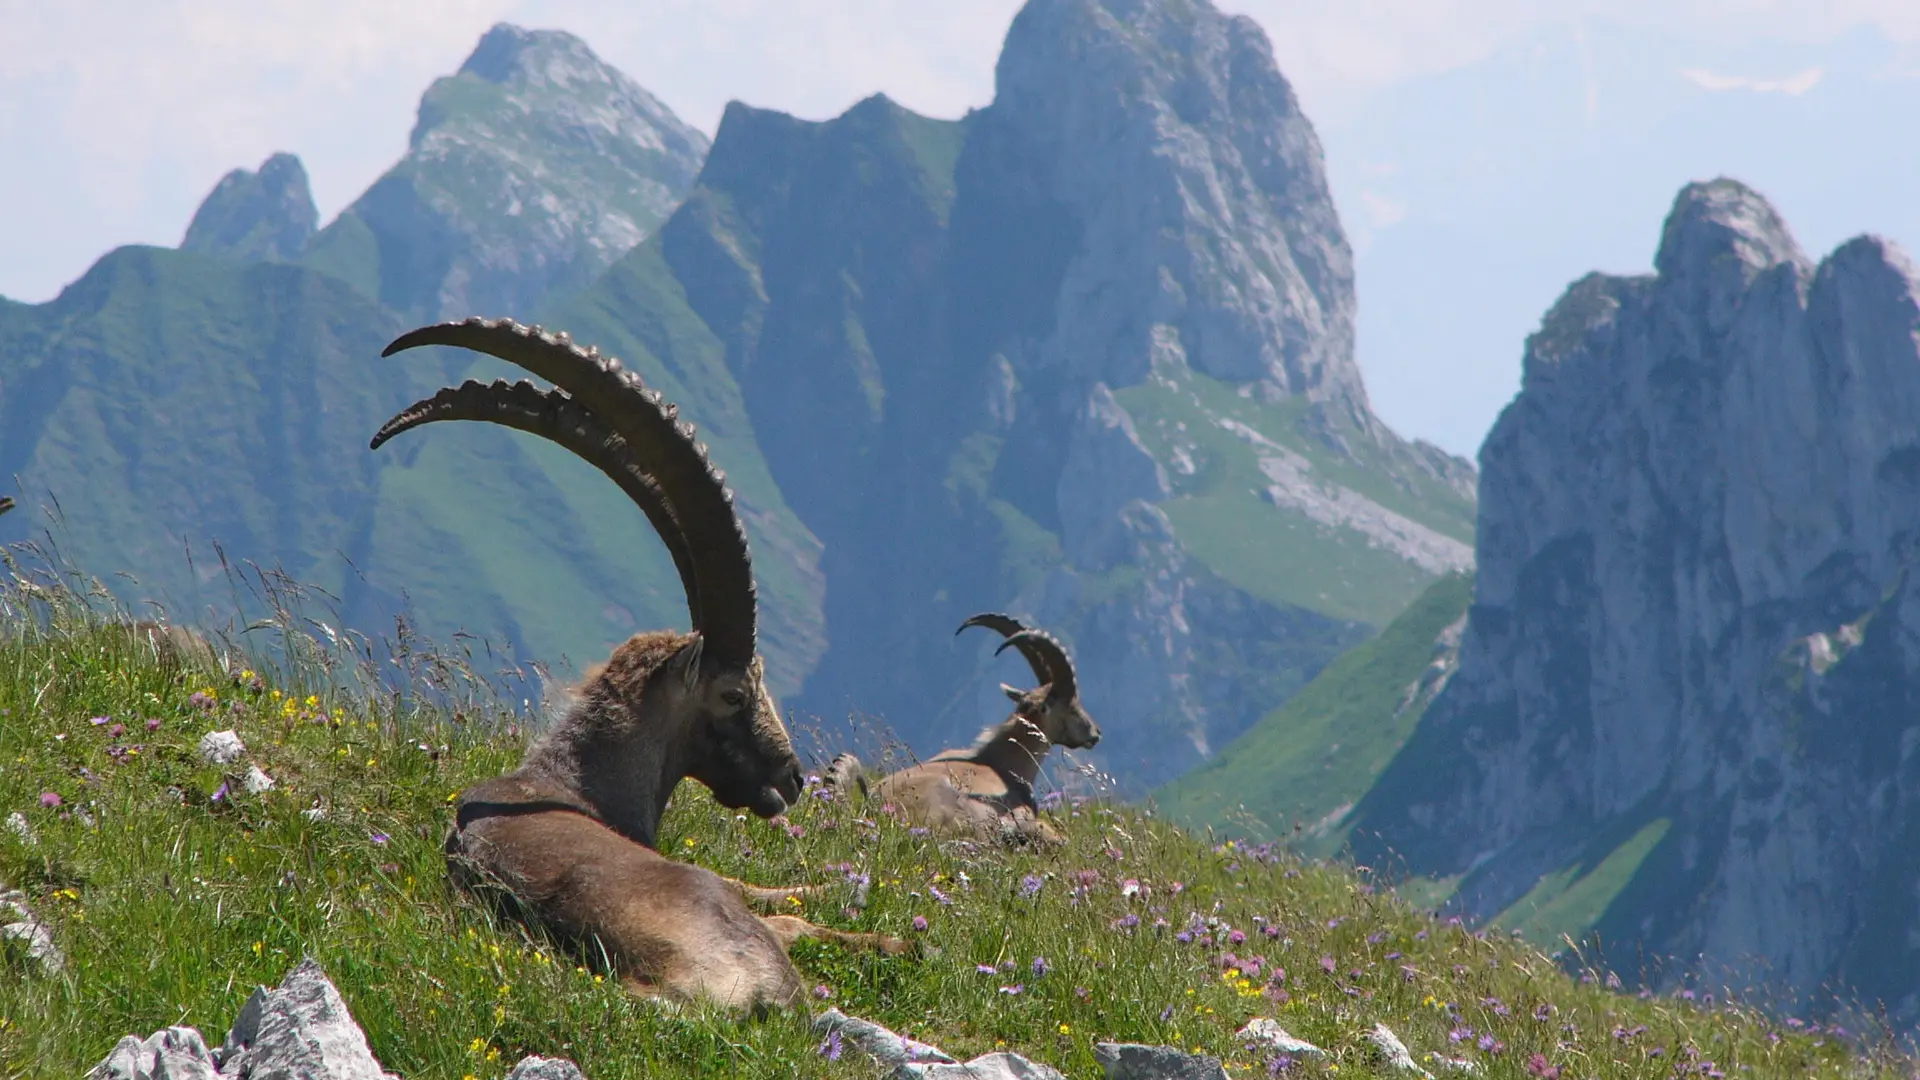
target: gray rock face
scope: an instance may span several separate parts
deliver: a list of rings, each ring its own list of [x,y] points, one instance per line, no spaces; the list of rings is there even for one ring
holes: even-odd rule
[[[1123,1043],[1102,1042],[1095,1045],[1094,1052],[1107,1080],[1226,1080],[1227,1074],[1220,1060],[1211,1056],[1185,1053],[1173,1047]]]
[[[1359,810],[1360,858],[1393,848],[1419,872],[1465,875],[1454,904],[1482,916],[1504,909],[1551,869],[1602,856],[1642,829],[1667,830],[1597,926],[1603,940],[1703,961],[1715,979],[1764,975],[1789,993],[1810,994],[1830,980],[1912,1017],[1920,984],[1920,872],[1910,856],[1919,822],[1920,598],[1908,575],[1920,530],[1920,307],[1913,268],[1882,240],[1863,236],[1811,266],[1773,209],[1757,193],[1727,179],[1684,188],[1667,219],[1652,277],[1589,276],[1573,284],[1528,342],[1523,387],[1484,445],[1476,594],[1454,672],[1406,748]]]
[[[397,310],[412,316],[454,318],[477,314],[529,317],[545,296],[585,285],[662,222],[690,187],[708,148],[708,140],[624,74],[602,62],[580,39],[562,32],[523,29],[503,22],[490,29],[456,75],[438,80],[424,95],[406,156],[316,240],[311,264],[339,274]]]
[[[293,154],[277,153],[269,157],[256,172],[236,168],[221,179],[196,212],[180,246],[182,250],[222,255],[248,261],[288,262],[300,258],[317,231],[318,215],[302,163]]]
[[[1352,358],[1354,309],[1352,255],[1328,194],[1320,144],[1272,57],[1271,45],[1251,18],[1224,16],[1209,4],[1096,0],[1033,0],[1016,16],[997,67],[995,104],[1010,136],[1046,162],[1036,180],[1082,223],[1083,254],[1068,266],[1058,294],[1061,317],[1043,349],[1046,359],[1115,386],[1133,385],[1146,376],[1155,326],[1175,330],[1195,370],[1235,383],[1259,382],[1274,394],[1340,401],[1348,411],[1365,413],[1365,392]]]
[[[528,1056],[516,1064],[507,1076],[507,1080],[585,1080],[581,1070],[570,1060]]]
[[[343,999],[312,958],[303,960],[283,981],[279,988],[261,997],[257,1012],[249,1001],[229,1038],[229,1047],[244,1048],[247,1061],[246,1080],[310,1080],[319,1076],[335,1080],[390,1080],[371,1053],[362,1030],[353,1021]]]
[[[66,958],[54,940],[50,930],[31,908],[23,891],[15,889],[0,890],[0,942],[16,948],[44,974],[53,975],[65,970]],[[20,835],[29,843],[33,842],[30,828]]]
[[[1108,569],[1123,553],[1093,541],[1133,501],[1159,502],[1171,493],[1166,473],[1141,440],[1131,418],[1104,383],[1096,382],[1080,415],[1060,477],[1058,498],[1064,548],[1073,561],[1097,570]]]
[[[88,1073],[88,1080],[398,1080],[381,1069],[338,992],[310,957],[302,961],[275,990],[257,989],[243,1006],[221,1047],[209,1050],[197,1029],[171,1026],[143,1040],[131,1035],[124,1037],[107,1058]]]
[[[219,1072],[214,1056],[196,1029],[176,1026],[160,1030],[145,1040],[130,1035],[123,1038],[106,1059],[88,1073],[88,1080],[219,1080]]]

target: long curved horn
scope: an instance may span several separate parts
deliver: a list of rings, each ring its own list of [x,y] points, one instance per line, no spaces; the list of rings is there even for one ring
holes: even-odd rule
[[[574,345],[568,337],[506,320],[471,319],[418,328],[396,339],[383,350],[383,356],[423,345],[450,345],[485,353],[519,366],[557,385],[625,440],[657,485],[684,533],[696,578],[701,622],[695,625],[705,641],[705,654],[720,663],[745,665],[754,657],[756,605],[748,542],[721,472],[712,466],[691,425],[677,420],[677,408],[610,357]]]
[[[1054,672],[1048,696],[1056,698],[1070,698],[1078,694],[1074,668],[1064,648],[1056,638],[1042,630],[1024,629],[1010,636],[996,650],[996,654],[1010,646],[1019,647],[1024,653],[1029,646],[1046,658],[1047,666]],[[1040,668],[1036,662],[1036,672]]]
[[[701,621],[694,564],[683,533],[663,493],[635,459],[628,444],[564,392],[543,390],[524,380],[511,384],[499,379],[489,385],[470,380],[408,406],[384,424],[369,443],[376,450],[393,436],[428,423],[450,420],[469,420],[495,423],[550,439],[603,472],[641,509],[670,552],[686,593],[692,625],[699,626]]]
[[[15,508],[15,502],[13,498],[9,497],[0,497],[0,514],[3,514]]]
[[[996,631],[1011,642],[1028,627],[1012,616],[995,612],[983,612],[967,618],[955,631],[956,637],[969,627],[982,626]],[[1046,656],[1031,639],[1022,639],[1014,643],[1031,667],[1037,682],[1047,684],[1055,682],[1057,677]],[[996,655],[1007,646],[1003,643]]]

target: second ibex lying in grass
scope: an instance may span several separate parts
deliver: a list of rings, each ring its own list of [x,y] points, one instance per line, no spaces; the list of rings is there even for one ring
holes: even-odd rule
[[[1039,816],[1033,789],[1041,761],[1052,745],[1087,749],[1098,743],[1101,731],[1080,702],[1073,664],[1060,643],[1046,632],[1029,628],[1005,614],[982,613],[965,620],[955,634],[974,626],[985,626],[1007,637],[995,653],[1014,646],[1024,655],[1041,685],[1025,692],[1003,683],[1002,690],[1014,702],[1014,711],[1005,721],[983,732],[973,748],[941,752],[927,761],[885,776],[872,790],[881,800],[895,804],[915,823],[944,834],[1016,842],[1058,843],[1061,836]],[[844,790],[852,782],[866,788],[858,758],[842,753],[828,769],[828,783]]]
[[[609,967],[635,994],[753,1009],[793,1005],[804,987],[786,951],[796,939],[813,938],[898,953],[910,947],[896,938],[836,931],[791,915],[757,915],[748,907],[798,896],[809,889],[762,889],[663,856],[653,849],[669,795],[684,776],[703,782],[721,804],[772,818],[802,790],[801,766],[767,688],[756,646],[756,601],[747,541],[724,482],[674,407],[611,359],[536,328],[478,319],[419,328],[389,344],[384,355],[423,345],[451,345],[483,352],[525,368],[559,388],[469,382],[414,404],[381,427],[372,447],[421,424],[458,418],[501,424],[550,439],[602,470],[644,511],[679,569],[694,631],[635,634],[589,675],[570,710],[528,748],[519,769],[461,792],[446,849],[453,880]]]

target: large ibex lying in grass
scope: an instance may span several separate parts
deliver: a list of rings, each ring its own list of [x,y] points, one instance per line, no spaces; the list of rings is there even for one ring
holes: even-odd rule
[[[982,613],[963,621],[956,634],[976,625],[991,628],[1007,638],[995,652],[1017,647],[1042,685],[1025,692],[1004,683],[1001,690],[1014,702],[1014,711],[1005,721],[984,731],[971,749],[943,751],[927,761],[885,776],[872,790],[877,796],[900,807],[909,820],[943,834],[1019,842],[1058,843],[1061,836],[1040,817],[1032,789],[1042,760],[1052,745],[1087,749],[1099,742],[1100,730],[1080,702],[1073,664],[1059,641],[1043,631],[1028,628],[1007,614]],[[829,766],[829,782],[844,790],[850,781],[859,782],[861,764],[851,754],[842,754]]]
[[[383,355],[424,345],[459,346],[514,363],[558,387],[468,381],[403,410],[374,435],[373,447],[410,428],[441,420],[476,420],[505,425],[552,440],[607,474],[648,517],[679,570],[694,630],[637,633],[590,674],[571,708],[529,747],[516,771],[461,792],[446,850],[454,881],[552,934],[594,962],[604,962],[636,994],[754,1010],[795,1004],[804,988],[786,950],[796,939],[813,938],[896,953],[910,949],[898,938],[834,931],[792,915],[756,915],[748,905],[781,901],[809,890],[759,888],[663,856],[653,849],[669,795],[683,777],[698,779],[725,806],[773,818],[802,792],[802,769],[765,683],[756,645],[756,601],[747,541],[723,479],[674,407],[613,360],[532,326],[474,319],[419,328],[393,341]]]

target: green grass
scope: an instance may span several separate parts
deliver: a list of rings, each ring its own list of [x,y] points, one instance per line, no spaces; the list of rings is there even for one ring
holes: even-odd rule
[[[1344,653],[1296,695],[1221,750],[1210,762],[1154,793],[1160,809],[1170,819],[1199,826],[1216,826],[1262,838],[1289,835],[1296,823],[1309,830],[1358,801],[1412,733],[1424,709],[1424,700],[1401,707],[1408,690],[1429,666],[1439,632],[1463,615],[1471,599],[1472,576],[1453,573],[1434,582],[1404,613],[1377,636]],[[1325,852],[1338,845],[1338,823],[1328,822],[1328,828],[1300,836],[1304,849]]]
[[[72,962],[65,976],[35,976],[13,958],[0,982],[0,1075],[77,1077],[125,1034],[183,1022],[218,1037],[255,984],[274,984],[305,954],[331,974],[384,1066],[412,1080],[500,1077],[524,1053],[571,1056],[593,1080],[708,1075],[795,1077],[865,1075],[857,1064],[825,1061],[800,1014],[741,1022],[701,1009],[665,1014],[470,905],[445,888],[439,851],[452,792],[513,765],[523,745],[522,719],[492,703],[464,659],[407,650],[408,693],[344,690],[353,659],[312,647],[291,616],[256,634],[299,647],[269,675],[164,668],[54,589],[32,597],[16,582],[0,598],[0,811],[25,814],[37,837],[31,844],[0,830],[0,877],[27,892]],[[1665,1077],[1691,1050],[1733,1075],[1842,1077],[1908,1075],[1911,1063],[1867,1056],[1820,1034],[1780,1032],[1745,1008],[1635,999],[1577,982],[1524,944],[1437,922],[1346,869],[1306,863],[1277,849],[1213,844],[1131,808],[1089,803],[1056,815],[1070,842],[1053,857],[932,843],[879,808],[808,797],[790,815],[800,834],[723,810],[691,783],[677,791],[660,844],[673,855],[762,883],[839,882],[845,892],[808,903],[809,916],[835,926],[911,935],[918,915],[937,954],[921,959],[882,958],[808,945],[794,959],[827,1002],[968,1056],[1005,1046],[1081,1077],[1098,1075],[1091,1045],[1105,1038],[1170,1043],[1222,1055],[1235,1075],[1265,1075],[1266,1062],[1232,1036],[1253,1015],[1269,1015],[1333,1052],[1331,1063],[1300,1063],[1289,1076],[1376,1076],[1359,1036],[1376,1021],[1390,1025],[1420,1057],[1437,1050],[1486,1061],[1489,1078],[1526,1076],[1532,1054],[1581,1077]],[[202,732],[232,726],[278,785],[268,794],[208,798],[228,774],[200,763],[193,750]],[[849,871],[872,876],[870,906],[846,910]],[[1456,1024],[1495,1036],[1498,1053],[1447,1041]],[[1257,977],[1222,969],[1225,952],[1263,959]],[[1228,922],[1212,934],[1180,940],[1195,918]],[[436,684],[452,703],[429,708],[414,690]]]

